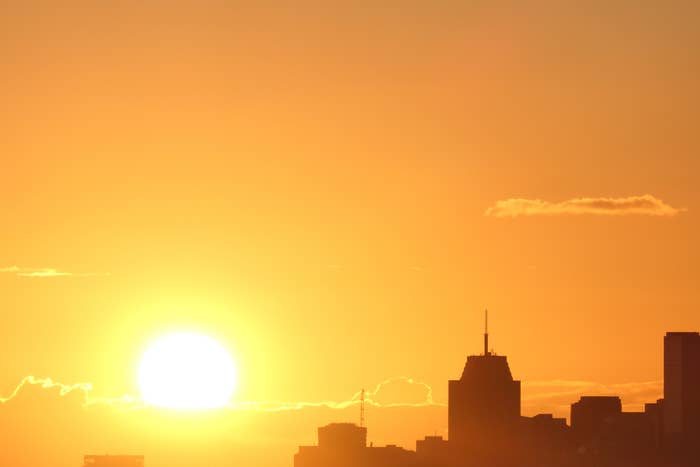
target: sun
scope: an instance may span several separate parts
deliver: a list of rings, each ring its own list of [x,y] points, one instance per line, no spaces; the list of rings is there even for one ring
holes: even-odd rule
[[[228,351],[216,341],[206,336],[188,332],[179,332],[162,337],[148,347],[141,360],[138,372],[138,381],[144,403],[155,406],[178,409],[208,409],[222,407],[228,404],[236,386],[236,368]]]

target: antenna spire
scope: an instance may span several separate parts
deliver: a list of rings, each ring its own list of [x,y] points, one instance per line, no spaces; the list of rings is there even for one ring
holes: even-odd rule
[[[361,389],[360,402],[360,427],[364,427],[365,425],[365,389]]]
[[[488,344],[488,311],[486,308],[485,313],[485,322],[484,343],[484,355],[487,356],[489,355]]]

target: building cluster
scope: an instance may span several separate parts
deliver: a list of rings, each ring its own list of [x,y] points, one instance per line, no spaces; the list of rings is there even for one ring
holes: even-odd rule
[[[483,355],[468,356],[461,378],[448,382],[448,438],[429,436],[416,442],[415,450],[408,450],[392,445],[381,447],[367,446],[367,428],[350,423],[337,423],[318,428],[318,446],[301,446],[293,458],[295,467],[515,467],[586,467],[590,466],[613,467],[687,467],[700,465],[700,334],[696,332],[668,332],[664,339],[664,398],[645,405],[644,412],[624,412],[620,396],[584,396],[571,405],[570,424],[564,419],[545,414],[526,417],[521,415],[521,382],[513,379],[506,357],[488,351],[488,333],[485,334]]]

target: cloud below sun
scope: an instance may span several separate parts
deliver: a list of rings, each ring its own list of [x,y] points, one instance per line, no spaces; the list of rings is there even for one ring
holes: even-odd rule
[[[599,197],[575,198],[559,202],[551,202],[538,199],[512,198],[498,201],[484,212],[484,216],[501,218],[527,216],[583,215],[621,216],[628,215],[642,215],[664,217],[673,217],[686,209],[675,208],[648,193],[644,195],[615,198]]]
[[[412,407],[446,407],[446,404],[434,401],[432,387],[426,383],[404,376],[400,376],[387,379],[377,384],[373,389],[364,392],[364,403],[377,408]],[[119,397],[95,397],[90,393],[95,389],[91,382],[82,382],[71,384],[62,383],[50,378],[42,378],[31,375],[23,378],[7,396],[0,396],[0,405],[11,402],[28,386],[37,386],[43,389],[49,389],[58,390],[58,396],[65,396],[74,392],[82,393],[83,407],[88,407],[98,405],[114,406],[123,410],[133,410],[144,409],[150,406],[139,397],[135,397],[127,394]],[[340,401],[232,401],[222,408],[240,411],[270,412],[289,411],[294,411],[311,408],[344,409],[361,403],[363,393],[359,391],[346,400]],[[413,388],[417,391],[412,391],[416,397],[410,400],[394,397],[397,390],[404,391],[408,388]],[[388,397],[383,393],[389,393]]]

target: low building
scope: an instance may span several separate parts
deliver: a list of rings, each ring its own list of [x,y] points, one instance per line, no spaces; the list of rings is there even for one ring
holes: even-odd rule
[[[442,467],[450,465],[453,457],[451,455],[449,442],[441,436],[427,436],[422,440],[416,440],[416,456],[421,465],[429,465],[435,467]]]
[[[584,396],[577,402],[571,404],[571,425],[572,431],[577,440],[582,443],[587,443],[599,436],[604,429],[604,426],[613,422],[622,412],[622,408],[621,399],[616,396]]]
[[[415,452],[404,449],[395,445],[389,445],[382,447],[366,446],[367,432],[366,427],[361,427],[351,423],[334,423],[318,428],[318,446],[300,446],[294,457],[294,467],[409,467],[417,465]]]

